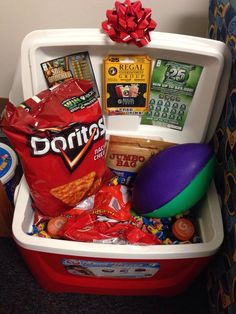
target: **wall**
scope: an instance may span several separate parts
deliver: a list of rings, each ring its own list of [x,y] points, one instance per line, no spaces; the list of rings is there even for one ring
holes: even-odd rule
[[[56,0],[42,0],[38,1],[32,0],[7,0],[9,1],[0,0],[0,92],[0,97],[8,97],[12,83],[16,67],[20,54],[20,48],[21,42],[26,34],[36,29],[57,28],[78,28],[95,27],[100,28],[101,22],[106,19],[105,11],[113,7],[115,0],[68,0],[64,1]],[[158,22],[157,31],[187,34],[197,36],[205,36],[206,34],[208,15],[208,0],[142,0],[143,7],[150,7],[152,10],[152,16],[154,20]]]

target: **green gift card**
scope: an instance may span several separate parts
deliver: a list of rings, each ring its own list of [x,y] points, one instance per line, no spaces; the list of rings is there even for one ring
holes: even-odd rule
[[[151,84],[149,104],[149,111],[143,115],[141,122],[142,124],[151,125],[157,125],[178,130],[182,130],[199,80],[203,67],[198,65],[194,65],[172,61],[158,59],[155,63],[152,75]]]

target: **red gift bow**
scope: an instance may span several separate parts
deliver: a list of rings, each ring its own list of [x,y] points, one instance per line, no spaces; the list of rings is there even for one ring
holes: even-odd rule
[[[102,28],[108,35],[112,40],[119,43],[123,43],[134,44],[139,47],[142,47],[148,44],[151,40],[149,32],[155,29],[157,24],[151,17],[151,8],[142,8],[141,1],[136,1],[131,3],[130,0],[125,0],[123,4],[118,1],[115,2],[115,9],[106,11],[107,20],[102,22]]]

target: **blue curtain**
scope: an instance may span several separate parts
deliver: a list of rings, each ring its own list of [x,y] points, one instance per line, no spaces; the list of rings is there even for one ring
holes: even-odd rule
[[[236,314],[236,62],[236,1],[232,0],[210,0],[209,5],[209,25],[208,30],[209,38],[225,42],[231,50],[233,63],[231,77],[224,109],[213,140],[217,158],[217,169],[215,178],[217,189],[221,199],[222,205],[222,212],[224,224],[225,237],[222,247],[217,255],[214,259],[209,271],[208,288],[210,304],[210,313],[225,313]]]

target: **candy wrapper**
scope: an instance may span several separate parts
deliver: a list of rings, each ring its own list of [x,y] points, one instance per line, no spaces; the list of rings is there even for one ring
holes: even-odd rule
[[[82,201],[75,207],[65,212],[61,215],[50,219],[33,226],[32,235],[34,236],[61,239],[92,243],[124,244],[141,245],[155,245],[164,244],[162,245],[196,243],[201,242],[197,225],[193,211],[182,214],[175,217],[163,218],[149,218],[135,215],[132,211],[131,196],[131,190],[126,186],[119,183],[119,176],[112,179],[101,188],[98,192]]]
[[[156,236],[138,228],[136,224],[136,219],[130,214],[131,206],[130,196],[127,187],[118,184],[113,186],[107,185],[103,186],[96,194],[92,196],[77,207],[66,212],[61,216],[49,220],[47,228],[47,232],[51,237],[77,241],[99,243],[126,244],[134,244],[145,245],[160,244],[161,242]],[[85,205],[84,210],[82,204]]]
[[[118,43],[122,43],[133,44],[139,47],[143,47],[149,43],[151,39],[149,33],[154,30],[157,24],[151,17],[151,8],[143,8],[140,1],[130,2],[130,0],[126,0],[122,3],[116,0],[114,9],[106,11],[107,20],[102,23],[102,27],[103,31],[107,33],[110,38],[114,41]]]

